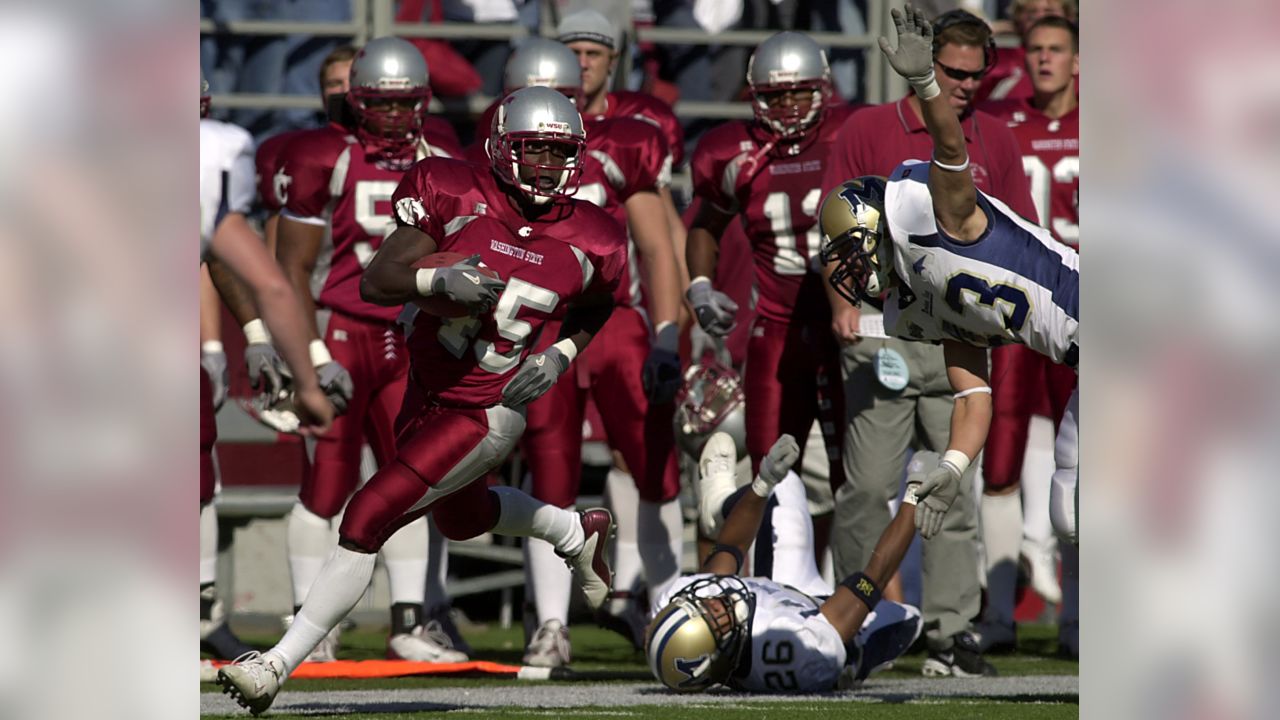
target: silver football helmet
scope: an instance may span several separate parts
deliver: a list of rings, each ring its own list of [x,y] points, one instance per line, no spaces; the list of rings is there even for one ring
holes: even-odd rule
[[[646,635],[646,657],[652,674],[667,687],[680,692],[699,691],[728,682],[750,642],[750,619],[755,607],[756,596],[738,576],[722,575],[695,580],[673,596],[669,604],[657,613],[649,625]]]
[[[747,80],[753,100],[753,111],[758,122],[779,138],[795,137],[820,120],[826,109],[832,90],[829,65],[824,51],[808,36],[801,32],[783,31],[772,36],[759,45],[750,58],[747,71]],[[807,90],[811,93],[809,101],[791,102],[783,93]]]
[[[405,40],[394,37],[382,37],[371,40],[358,51],[351,65],[348,101],[358,118],[357,135],[367,147],[395,156],[409,154],[420,136],[431,95],[427,63],[417,47]]]
[[[521,88],[535,86],[550,87],[573,99],[576,106],[581,107],[582,89],[581,69],[575,53],[564,44],[547,38],[531,37],[518,47],[508,60],[504,74],[504,93],[510,93]]]
[[[487,148],[495,174],[507,184],[516,188],[534,204],[544,204],[554,199],[572,196],[577,190],[586,151],[586,134],[580,114],[571,100],[551,88],[534,86],[519,89],[503,98],[495,113]]]
[[[843,183],[831,191],[824,200],[819,212],[819,220],[823,236],[819,259],[823,265],[837,263],[828,280],[836,291],[856,307],[864,300],[875,301],[889,288],[893,270],[893,248],[884,215],[886,184],[884,177],[864,176]]]
[[[701,454],[703,447],[712,434],[718,431],[728,433],[734,440],[738,458],[747,455],[745,425],[744,396],[740,377],[733,369],[714,361],[691,365],[685,372],[683,385],[677,394],[674,418],[676,440],[682,451],[696,460]]]

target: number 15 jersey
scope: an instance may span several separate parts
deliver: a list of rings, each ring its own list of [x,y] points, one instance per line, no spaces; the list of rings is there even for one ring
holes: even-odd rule
[[[1079,299],[1079,256],[1073,249],[1055,240],[1048,231],[1023,219],[998,199],[977,190],[978,205],[988,218],[988,228],[980,239],[966,246],[952,241],[937,224],[928,185],[929,163],[913,160],[901,164],[888,179],[885,201],[885,216],[894,251],[894,270],[903,284],[891,288],[883,306],[886,330],[905,339],[928,340],[951,339],[983,348],[1012,343],[1023,344],[1057,362],[1075,367],[1078,359]]]

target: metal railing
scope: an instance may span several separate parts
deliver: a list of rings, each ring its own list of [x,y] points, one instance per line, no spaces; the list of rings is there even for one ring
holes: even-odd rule
[[[399,23],[394,21],[393,0],[352,0],[352,20],[348,22],[324,22],[245,20],[219,21],[203,17],[200,22],[201,35],[275,36],[297,34],[350,39],[358,45],[371,38],[391,34],[403,37],[455,40],[465,39],[514,40],[531,34],[526,26],[517,24],[447,22],[435,23]],[[656,26],[636,28],[631,36],[638,41],[658,44],[755,46],[773,34],[773,30],[735,30],[712,34],[697,29]],[[808,32],[820,45],[835,48],[875,49],[877,36],[887,30],[888,7],[901,4],[900,0],[872,0],[868,3],[867,34],[849,35],[836,32]],[[230,93],[213,95],[215,107],[238,109],[321,109],[320,98],[298,95]],[[862,65],[865,83],[864,98],[869,102],[879,102],[905,92],[905,83],[886,67],[879,52],[867,52]],[[679,101],[673,109],[681,118],[737,119],[751,117],[750,105],[742,102]],[[437,113],[478,115],[493,99],[477,96],[450,102],[433,99],[432,110]],[[540,8],[544,14],[552,12],[549,0],[544,0]]]

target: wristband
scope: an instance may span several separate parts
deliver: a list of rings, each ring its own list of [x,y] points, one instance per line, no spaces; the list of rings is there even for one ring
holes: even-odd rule
[[[907,78],[909,83],[916,94],[922,101],[931,99],[939,95],[941,91],[936,79],[934,70],[931,67],[925,75]]]
[[[201,354],[220,354],[224,353],[224,346],[219,340],[208,340],[201,343]]]
[[[415,278],[415,282],[418,293],[424,296],[428,296],[433,294],[432,285],[434,281],[436,272],[436,268],[421,268],[416,271]]]
[[[324,342],[320,338],[310,342],[309,347],[309,351],[313,367],[319,367],[334,361]]]
[[[561,352],[567,358],[568,362],[572,363],[578,353],[578,349],[575,343],[569,337],[556,342],[552,346]]]
[[[942,459],[942,463],[948,463],[958,470],[958,475],[963,475],[971,461],[969,457],[961,451],[957,450],[947,450]]]
[[[857,572],[841,581],[840,585],[848,589],[873,612],[881,598],[881,590],[864,572]]]
[[[984,393],[989,395],[992,394],[992,388],[988,386],[981,386],[968,389],[954,394],[953,399],[960,399],[975,394],[980,394]]]
[[[270,336],[263,322],[260,318],[256,318],[244,324],[243,331],[247,344],[269,344],[271,341]]]
[[[963,163],[956,165],[951,165],[943,163],[936,158],[935,154],[931,159],[932,164],[943,170],[953,172],[961,172],[966,170],[969,168],[970,162],[967,154]]]
[[[753,480],[751,484],[751,489],[754,494],[763,499],[767,499],[770,495],[774,486],[766,482],[758,474]]]
[[[715,544],[706,558],[708,560],[717,553],[724,552],[729,554],[734,557],[736,564],[735,574],[741,571],[744,562],[744,558],[741,549],[735,546],[723,544]]]

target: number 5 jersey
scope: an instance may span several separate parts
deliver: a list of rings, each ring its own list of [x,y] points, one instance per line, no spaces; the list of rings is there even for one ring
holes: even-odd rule
[[[913,160],[901,164],[890,177],[886,187],[885,212],[894,252],[894,269],[902,284],[891,289],[884,302],[885,327],[890,333],[902,338],[920,340],[951,339],[983,348],[1012,343],[1023,344],[1057,362],[1074,367],[1078,362],[1079,300],[1079,256],[1073,249],[1055,240],[1048,231],[1025,220],[998,199],[977,190],[978,205],[988,217],[988,228],[979,240],[966,246],[952,241],[937,224],[928,185],[929,162]]]

